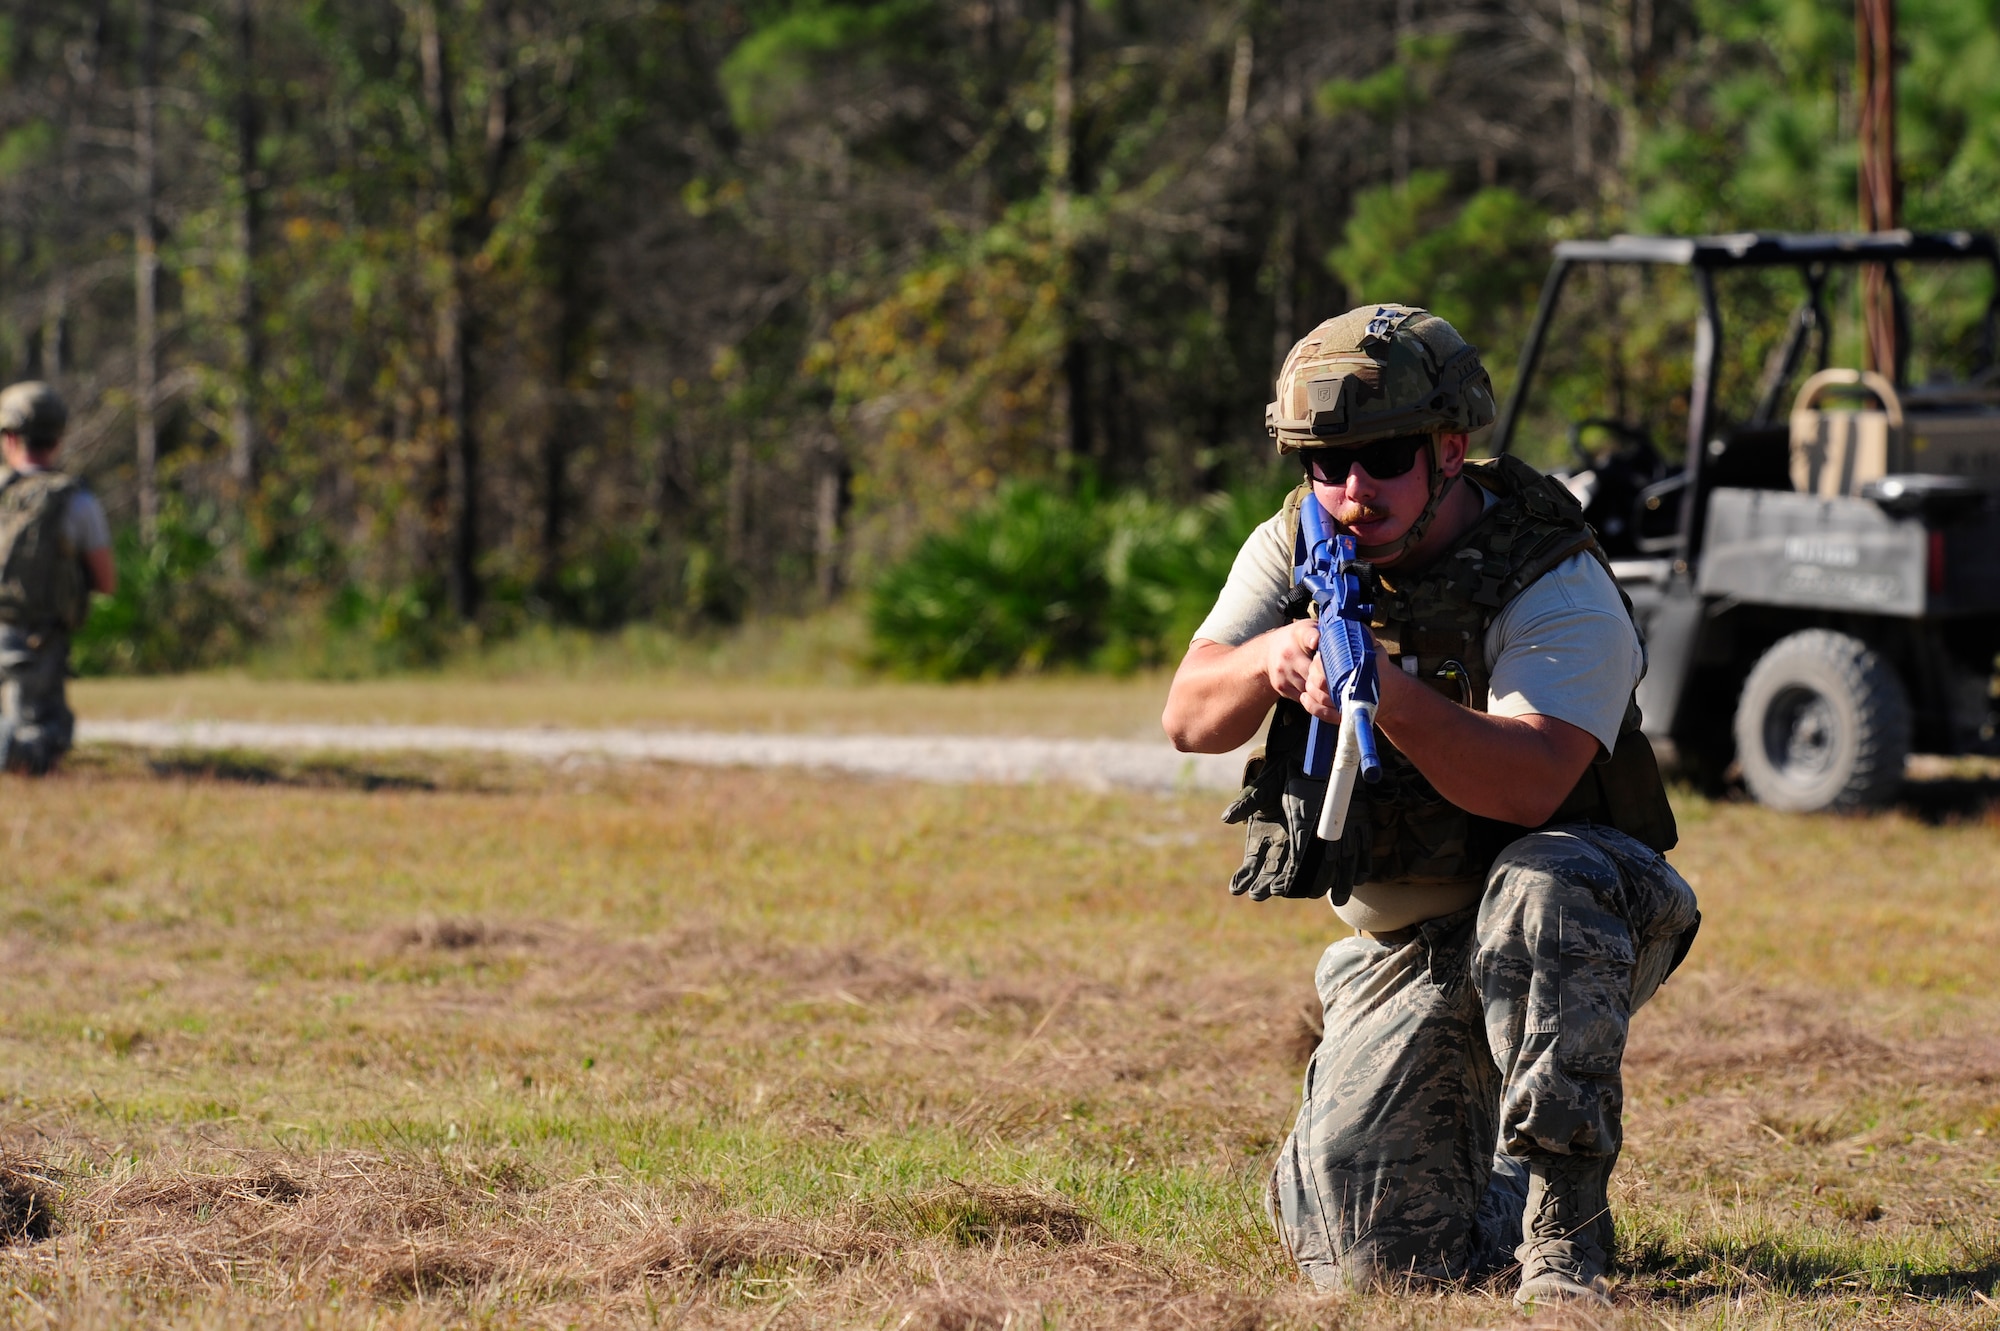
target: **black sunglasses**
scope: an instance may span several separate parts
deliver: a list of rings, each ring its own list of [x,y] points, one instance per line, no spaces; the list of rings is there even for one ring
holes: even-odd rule
[[[1412,469],[1420,452],[1432,441],[1430,434],[1411,434],[1392,437],[1349,448],[1321,447],[1301,450],[1299,456],[1307,476],[1316,482],[1332,485],[1344,485],[1354,465],[1359,465],[1371,479],[1386,480],[1402,476]]]

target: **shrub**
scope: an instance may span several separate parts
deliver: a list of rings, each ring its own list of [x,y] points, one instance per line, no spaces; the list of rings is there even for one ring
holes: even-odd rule
[[[1213,497],[1181,509],[1133,493],[1102,501],[1088,488],[1070,496],[1043,485],[1016,482],[952,530],[927,537],[876,583],[868,609],[875,662],[905,675],[963,679],[1071,664],[1121,671],[1170,662],[1179,656],[1212,603],[1244,538],[1281,503],[1282,489],[1266,486]]]
[[[1109,633],[1094,662],[1101,667],[1118,671],[1172,663],[1179,658],[1214,602],[1245,539],[1282,504],[1286,486],[1275,484],[1212,494],[1196,504],[1179,509],[1130,495],[1112,505],[1110,538],[1103,556],[1111,598],[1105,610]]]
[[[118,532],[113,547],[119,582],[112,598],[95,597],[91,615],[75,638],[72,661],[81,675],[174,671],[216,664],[240,653],[248,637],[252,618],[239,580],[227,577],[219,556],[226,540],[216,513],[206,505],[190,510],[172,502],[163,506],[154,542],[147,547],[132,528]]]
[[[1009,483],[990,505],[973,513],[954,530],[930,535],[877,582],[870,597],[870,625],[879,662],[906,675],[960,679],[1083,660],[1103,638],[1102,612],[1109,595],[1101,559],[1106,533],[1100,508],[1087,497],[1068,497],[1035,483]]]

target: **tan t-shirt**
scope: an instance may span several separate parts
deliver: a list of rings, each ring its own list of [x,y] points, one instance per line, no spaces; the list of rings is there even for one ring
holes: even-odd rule
[[[1483,710],[1499,716],[1547,715],[1576,726],[1599,740],[1601,761],[1615,745],[1628,701],[1643,671],[1642,647],[1613,581],[1593,556],[1584,553],[1572,556],[1515,597],[1489,625],[1484,644],[1491,682]],[[1252,532],[1240,551],[1215,605],[1194,638],[1234,647],[1285,624],[1284,603],[1292,584],[1292,537],[1281,512]],[[1370,882],[1357,887],[1346,905],[1336,908],[1341,920],[1358,929],[1384,933],[1472,905],[1484,887],[1479,879],[1458,883]],[[1497,500],[1485,493],[1489,508]]]

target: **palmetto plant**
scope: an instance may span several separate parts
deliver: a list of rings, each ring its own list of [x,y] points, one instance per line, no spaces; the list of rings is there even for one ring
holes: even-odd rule
[[[1216,495],[1181,508],[1130,493],[1103,500],[1087,485],[1071,495],[1042,484],[1013,483],[955,528],[926,538],[877,582],[870,598],[870,625],[877,662],[902,674],[940,678],[988,676],[1067,665],[1093,665],[1124,670],[1176,659],[1209,608],[1245,535],[1278,507],[1279,491],[1268,488]]]
[[[1102,637],[1101,615],[1109,592],[1102,564],[1107,531],[1102,509],[1088,498],[1070,498],[1044,486],[1023,483],[1004,486],[992,504],[974,513],[955,529],[928,537],[878,582],[871,596],[870,623],[880,662],[903,673],[942,678],[995,675],[1086,659]]]

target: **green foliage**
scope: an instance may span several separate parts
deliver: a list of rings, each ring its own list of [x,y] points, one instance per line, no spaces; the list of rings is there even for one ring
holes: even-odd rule
[[[1446,319],[1482,348],[1489,371],[1505,369],[1520,338],[1522,317],[1531,306],[1548,261],[1550,222],[1546,214],[1512,190],[1494,185],[1461,200],[1443,171],[1415,172],[1406,184],[1381,186],[1360,192],[1341,244],[1326,257],[1328,266],[1358,299],[1395,301],[1424,306]]]
[[[1844,229],[1854,226],[1857,158],[1854,142],[1854,10],[1842,0],[1704,0],[1695,7],[1701,38],[1663,81],[1673,113],[1654,117],[1638,137],[1632,184],[1638,218],[1647,231],[1711,232],[1753,228]],[[1898,6],[1898,38],[1904,61],[1897,80],[1899,149],[1906,223],[1920,227],[2000,227],[2000,17],[1985,0],[1903,0]]]
[[[1084,661],[1103,639],[1102,614],[1110,592],[1103,565],[1107,531],[1102,510],[1087,498],[1070,498],[1047,486],[1015,481],[1002,487],[993,503],[970,514],[955,530],[929,535],[876,583],[870,598],[870,622],[879,660],[903,674],[939,678],[988,676]]]
[[[828,380],[859,465],[855,496],[860,520],[902,529],[938,529],[993,493],[1003,478],[1046,479],[1053,471],[1061,361],[1069,322],[1062,295],[1066,264],[1044,207],[1017,211],[977,236],[947,246],[931,262],[904,277],[887,297],[842,319],[808,356],[807,368]]]
[[[1703,0],[1693,11],[1699,38],[1663,67],[1653,107],[1633,117],[1631,173],[1619,192],[1635,230],[1699,234],[1751,229],[1848,230],[1857,225],[1853,6],[1840,0]],[[1915,228],[2000,229],[2000,16],[1986,0],[1902,0],[1899,6],[1898,136],[1904,224]],[[1693,293],[1678,276],[1656,275],[1643,282],[1595,279],[1597,298],[1572,289],[1564,303],[1588,306],[1579,325],[1556,331],[1540,415],[1549,426],[1605,414],[1652,425],[1655,441],[1674,456],[1684,435]],[[1961,378],[1977,362],[1978,326],[1992,288],[1984,272],[1906,265],[1901,272],[1911,311],[1910,378]],[[1733,274],[1717,284],[1726,344],[1717,397],[1724,420],[1741,420],[1750,410],[1790,308],[1804,295],[1794,274]],[[1827,289],[1834,364],[1858,364],[1861,352],[1858,285],[1852,272],[1836,271]]]
[[[642,546],[622,532],[603,532],[564,563],[558,571],[553,585],[553,608],[560,619],[590,630],[607,630],[623,624],[636,597],[645,562]]]
[[[1293,336],[1354,300],[1394,297],[1437,309],[1479,345],[1501,392],[1553,237],[1614,231],[1847,228],[1854,220],[1854,28],[1848,0],[1698,0],[1604,17],[1587,6],[1337,6],[1302,26],[1287,7],[1083,3],[1066,73],[1050,6],[855,0],[420,5],[312,0],[250,6],[255,49],[246,67],[233,12],[196,4],[157,49],[161,293],[157,488],[169,507],[210,508],[234,549],[122,547],[136,588],[153,575],[162,604],[113,603],[129,634],[86,644],[93,670],[210,659],[240,637],[335,672],[402,668],[537,628],[694,630],[812,607],[823,584],[865,586],[927,533],[949,531],[1012,479],[1061,489],[1088,475],[1122,498],[1096,504],[1104,617],[1080,645],[1048,625],[1007,650],[1118,665],[1168,657],[1219,574],[1191,532],[1230,525],[1189,500],[1257,474],[1273,362]],[[0,24],[0,249],[14,317],[0,325],[4,377],[60,371],[79,422],[77,455],[120,526],[134,523],[131,136],[103,131],[136,94],[139,6],[43,0]],[[2000,16],[1991,0],[1901,0],[1901,145],[1909,225],[2000,229]],[[1594,415],[1642,422],[1671,454],[1686,425],[1686,296],[1638,277],[1598,292],[1551,345],[1524,452],[1559,461],[1568,425]],[[1988,289],[1910,273],[1917,379],[1969,362]],[[1728,348],[1717,400],[1739,412],[1795,298],[1785,278],[1721,293]],[[1838,359],[1855,349],[1852,286],[1829,289]],[[256,483],[231,479],[238,410],[254,426]]]
[[[162,513],[156,540],[147,547],[130,528],[117,532],[114,551],[119,583],[113,597],[94,597],[91,615],[74,640],[72,664],[79,675],[150,673],[212,666],[240,654],[253,628],[240,581],[227,577],[220,557],[227,540],[213,508],[170,505]]]
[[[1328,257],[1328,265],[1353,291],[1387,293],[1382,297],[1426,306],[1463,329],[1480,328],[1533,294],[1547,263],[1548,217],[1513,191],[1499,186],[1483,189],[1462,202],[1454,196],[1446,173],[1431,171],[1415,173],[1407,184],[1376,187],[1359,194],[1342,242]]]
[[[1357,79],[1334,79],[1322,84],[1315,95],[1315,103],[1323,114],[1330,116],[1356,112],[1376,117],[1385,117],[1416,104],[1419,99],[1410,69],[1402,63],[1386,65],[1371,75]]]
[[[1114,500],[1108,512],[1109,538],[1103,555],[1109,598],[1106,608],[1106,639],[1092,663],[1116,671],[1173,663],[1181,655],[1212,606],[1245,539],[1282,505],[1290,479],[1212,494],[1191,505],[1175,507],[1131,493]]]
[[[0,137],[0,179],[10,178],[40,163],[50,155],[58,142],[54,127],[46,120],[32,120]]]
[[[1122,671],[1176,660],[1213,602],[1243,541],[1282,502],[1282,488],[1271,486],[1214,496],[1179,509],[1133,492],[1102,500],[1088,488],[1072,496],[1043,484],[1012,482],[952,530],[928,536],[876,583],[870,596],[870,624],[876,662],[905,675],[950,680],[1077,664]]]
[[[321,613],[317,632],[309,632],[293,647],[308,675],[319,678],[363,678],[439,661],[453,642],[452,626],[441,611],[442,597],[435,586],[401,586],[378,590],[347,583],[332,596]]]
[[[905,37],[925,19],[932,7],[931,0],[864,0],[860,3],[841,3],[836,0],[804,0],[778,18],[759,27],[737,45],[722,64],[718,74],[735,122],[751,131],[766,129],[808,95],[816,63],[832,59],[851,61],[865,57],[871,47]]]
[[[1434,94],[1458,41],[1449,34],[1405,37],[1398,45],[1398,59],[1371,74],[1357,79],[1337,78],[1322,83],[1315,93],[1315,103],[1322,114],[1331,117],[1353,112],[1381,120],[1424,104]]]

